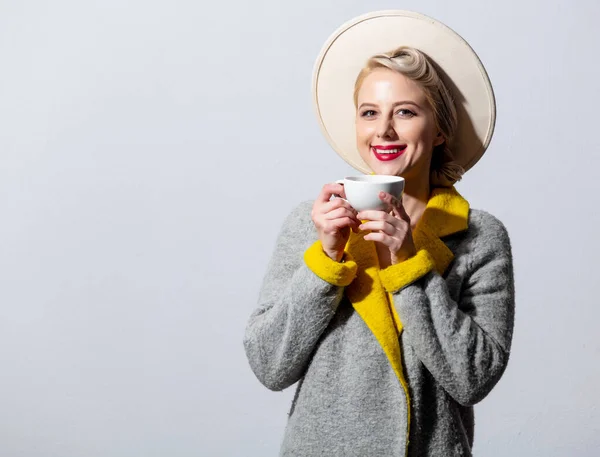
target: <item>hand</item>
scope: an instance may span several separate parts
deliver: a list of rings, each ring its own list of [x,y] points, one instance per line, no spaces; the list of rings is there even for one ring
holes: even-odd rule
[[[389,259],[380,257],[380,263],[382,268],[399,263],[415,255],[416,251],[412,235],[411,224],[410,218],[404,208],[401,201],[390,194],[382,191],[378,197],[388,205],[388,211],[378,211],[374,210],[366,211],[361,211],[356,215],[360,220],[369,220],[359,226],[359,230],[371,230],[372,232],[364,236],[364,240],[372,240],[377,242],[389,250]],[[378,255],[380,250],[378,245]]]
[[[343,258],[344,249],[349,238],[351,229],[358,234],[358,226],[360,222],[356,216],[357,212],[349,203],[345,201],[346,195],[342,184],[333,183],[324,185],[312,208],[311,217],[316,228],[324,251],[331,259],[339,262]],[[331,196],[336,194],[343,198],[336,198],[330,201]]]

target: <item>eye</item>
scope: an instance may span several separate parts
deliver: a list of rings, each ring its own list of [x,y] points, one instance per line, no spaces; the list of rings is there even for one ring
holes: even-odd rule
[[[375,111],[373,110],[366,110],[361,113],[361,117],[371,117],[375,115]]]
[[[399,109],[396,114],[400,115],[401,117],[410,118],[416,116],[416,113],[408,109]]]

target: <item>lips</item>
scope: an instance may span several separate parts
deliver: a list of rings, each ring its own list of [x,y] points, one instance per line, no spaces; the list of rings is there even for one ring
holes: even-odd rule
[[[387,145],[385,146],[373,146],[371,149],[375,157],[380,161],[390,161],[395,159],[399,157],[404,153],[406,149],[406,145]]]

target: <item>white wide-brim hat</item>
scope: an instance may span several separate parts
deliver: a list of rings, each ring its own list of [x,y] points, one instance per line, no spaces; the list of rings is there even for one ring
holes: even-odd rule
[[[422,51],[432,62],[454,98],[458,116],[458,124],[454,139],[450,145],[454,160],[467,171],[482,157],[493,135],[496,115],[496,105],[491,83],[481,61],[466,41],[450,28],[438,21],[418,13],[399,10],[376,11],[354,18],[340,27],[325,43],[316,61],[313,73],[313,99],[321,129],[330,145],[349,165],[364,173],[372,172],[359,155],[356,143],[355,119],[356,113],[353,98],[355,80],[359,73],[373,55],[391,51],[401,46],[410,46]]]

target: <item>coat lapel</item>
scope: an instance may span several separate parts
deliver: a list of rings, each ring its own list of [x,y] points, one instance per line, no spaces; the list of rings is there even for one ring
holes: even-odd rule
[[[356,278],[346,289],[346,294],[354,308],[374,335],[383,349],[402,385],[406,388],[406,383],[403,375],[398,334],[402,331],[402,323],[391,303],[391,298],[383,287],[379,278],[379,262],[374,242],[364,240],[361,234],[351,233],[346,249],[355,260],[358,266]],[[418,223],[413,234],[417,249],[427,249],[435,260],[438,273],[442,276],[454,258],[453,253],[440,238],[465,230],[468,226],[469,203],[453,188],[438,188],[433,190],[424,213]]]
[[[441,239],[442,238],[466,230],[468,226],[469,203],[453,188],[436,188],[432,192],[426,208],[414,231],[413,236],[417,250],[426,249],[435,259],[437,272],[443,276],[454,257],[452,252]]]

